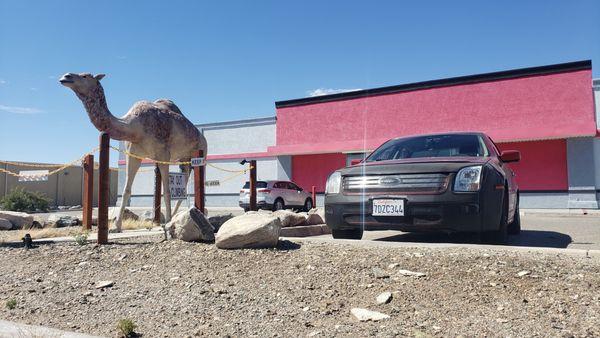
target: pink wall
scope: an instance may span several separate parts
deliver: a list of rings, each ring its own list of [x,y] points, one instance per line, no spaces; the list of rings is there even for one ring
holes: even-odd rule
[[[332,154],[300,155],[292,156],[292,180],[305,190],[310,191],[312,186],[316,186],[316,192],[324,192],[325,188],[325,185],[328,175],[340,168],[345,167],[346,163],[346,154],[335,153]]]
[[[498,145],[501,150],[519,150],[521,153],[521,161],[510,165],[517,175],[516,177],[520,190],[568,190],[567,152],[565,140],[548,140],[546,141],[506,143]]]
[[[579,135],[596,135],[591,84],[591,69],[569,72],[428,89],[360,98],[287,107],[277,109],[277,146],[269,148],[269,152],[284,154],[319,153],[366,149],[372,150],[389,138],[422,133],[457,131],[484,131],[498,142],[563,138]]]

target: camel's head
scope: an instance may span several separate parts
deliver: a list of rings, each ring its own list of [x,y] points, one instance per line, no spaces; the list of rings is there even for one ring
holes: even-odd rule
[[[94,76],[88,73],[74,74],[76,73],[67,73],[60,78],[59,82],[66,87],[70,88],[74,91],[79,94],[88,94],[94,92],[100,85],[100,80],[106,75],[100,74]]]

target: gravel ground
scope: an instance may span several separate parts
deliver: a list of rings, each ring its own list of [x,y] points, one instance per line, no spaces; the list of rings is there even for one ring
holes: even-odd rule
[[[212,245],[171,241],[160,243],[160,236],[124,240],[102,247],[69,243],[45,245],[29,250],[0,247],[2,282],[0,286],[0,319],[107,336],[117,336],[116,324],[119,319],[130,318],[138,325],[137,331],[146,337],[225,336],[422,336],[600,336],[600,261],[595,258],[534,252],[530,253],[487,249],[383,248],[330,244],[281,242],[278,249],[226,251],[217,249]],[[349,312],[356,306],[388,314],[390,318],[375,322],[358,322]],[[387,304],[377,305],[376,296],[389,290],[394,298]],[[424,277],[405,276],[400,273],[401,269],[425,273]],[[98,281],[113,281],[113,286],[100,289],[95,287]],[[14,299],[18,304],[11,311],[3,304]],[[530,272],[519,277],[521,271]]]

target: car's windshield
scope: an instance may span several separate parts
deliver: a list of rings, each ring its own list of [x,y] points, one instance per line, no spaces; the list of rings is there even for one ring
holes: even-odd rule
[[[380,161],[411,158],[436,157],[445,157],[466,156],[475,157],[488,156],[489,153],[481,136],[470,134],[452,134],[448,135],[440,135],[412,137],[392,140],[385,143],[371,154],[366,160],[368,162]]]
[[[263,181],[257,181],[256,184],[256,188],[259,189],[267,188],[267,182]],[[249,189],[250,187],[250,183],[247,181],[243,187],[242,189]]]

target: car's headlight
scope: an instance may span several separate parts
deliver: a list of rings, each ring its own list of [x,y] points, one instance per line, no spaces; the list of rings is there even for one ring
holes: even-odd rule
[[[328,194],[336,194],[340,192],[341,186],[341,175],[339,172],[335,172],[331,174],[327,180],[325,193]]]
[[[478,191],[480,188],[481,178],[482,166],[471,166],[469,167],[464,167],[457,173],[454,185],[454,191],[463,192],[469,192]]]

